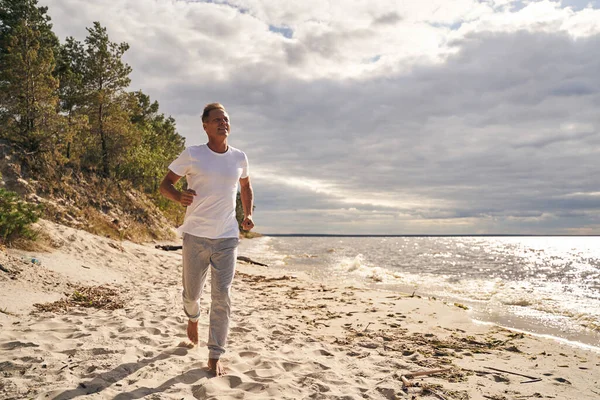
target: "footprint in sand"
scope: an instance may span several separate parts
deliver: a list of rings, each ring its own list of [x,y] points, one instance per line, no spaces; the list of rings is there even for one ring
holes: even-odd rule
[[[334,356],[334,355],[326,350],[322,349],[319,349],[312,352],[314,355],[321,356]]]
[[[206,399],[208,398],[207,394],[207,390],[205,386],[203,385],[194,385],[196,386],[192,386],[192,395],[197,399]]]
[[[150,345],[154,346],[158,345],[158,342],[146,336],[142,336],[136,339],[142,344],[146,345]]]
[[[256,365],[262,368],[260,369],[270,369],[277,368],[278,366],[276,362],[273,362],[268,360],[264,360],[261,358],[259,358],[259,361],[262,361]]]
[[[259,353],[251,351],[243,351],[239,353],[239,356],[243,358],[253,358],[259,355]]]
[[[320,363],[316,362],[311,362],[311,364],[317,367],[322,370],[327,370],[331,369],[330,367]]]
[[[301,368],[303,365],[303,364],[295,362],[282,362],[278,364],[280,365],[280,367],[287,372],[291,372]]]
[[[149,327],[144,329],[145,332],[151,335],[162,335],[162,331],[160,329],[156,328]]]
[[[66,336],[66,339],[79,339],[84,337],[88,337],[92,335],[93,334],[81,332],[77,332]]]
[[[239,327],[232,327],[230,330],[230,332],[235,333],[248,333],[252,331],[252,329],[244,328],[245,327],[241,327],[237,326]]]
[[[323,393],[331,391],[330,387],[322,383],[317,381],[314,378],[306,376],[297,380],[297,381],[300,385],[304,387],[308,387],[312,390],[318,393]]]
[[[116,350],[111,350],[104,348],[93,348],[89,350],[88,350],[91,354],[95,356],[100,355],[111,354],[118,353],[118,351]]]
[[[276,371],[271,370],[273,369],[255,369],[244,372],[244,376],[245,375],[249,377],[258,382],[267,383],[276,381],[276,379],[281,375]]]
[[[15,375],[23,375],[27,369],[28,369],[32,366],[24,364],[22,365],[16,364],[10,361],[4,361],[0,363],[0,370],[4,377],[9,377]]]
[[[216,388],[218,388],[218,393],[225,389],[236,389],[241,390],[247,392],[259,392],[263,390],[266,386],[262,384],[254,382],[243,382],[241,378],[235,375],[226,375],[218,378],[214,378],[209,382]],[[207,394],[211,394],[208,391]]]
[[[44,359],[35,357],[28,356],[24,356],[24,357],[17,358],[17,360],[30,363],[42,363]]]
[[[251,316],[254,312],[254,310],[252,310],[247,312],[241,311],[237,313],[239,316],[248,317],[246,316]]]
[[[39,345],[31,342],[26,342],[15,341],[11,342],[5,343],[0,346],[2,349],[9,350],[13,350],[18,348],[35,347],[39,347]]]
[[[265,367],[265,365],[269,365],[270,366],[267,361],[264,361],[260,354],[253,352],[243,352],[239,353],[239,355],[244,360],[247,365],[256,367],[260,365],[260,366]]]

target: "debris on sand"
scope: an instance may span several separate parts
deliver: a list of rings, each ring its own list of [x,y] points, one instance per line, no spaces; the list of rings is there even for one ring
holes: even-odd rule
[[[99,286],[81,286],[75,289],[75,291],[65,299],[62,299],[51,303],[37,304],[33,304],[38,312],[63,312],[67,311],[72,307],[78,307],[93,308],[107,310],[113,310],[123,308],[124,304],[117,290],[104,285]]]

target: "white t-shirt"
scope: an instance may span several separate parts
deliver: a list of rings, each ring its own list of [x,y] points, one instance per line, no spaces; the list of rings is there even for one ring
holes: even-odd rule
[[[225,153],[214,153],[206,144],[197,146],[191,146],[185,149],[178,158],[171,163],[168,168],[175,174],[186,177],[188,188],[196,192],[192,204],[187,207],[184,223],[177,229],[181,233],[188,233],[195,236],[213,239],[239,237],[239,229],[235,214],[235,206],[238,180],[249,176],[249,168],[246,154],[230,145]]]

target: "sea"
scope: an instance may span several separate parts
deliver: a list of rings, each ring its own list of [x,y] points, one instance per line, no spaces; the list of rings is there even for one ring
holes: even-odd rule
[[[415,236],[360,236],[264,236],[242,242],[240,254],[290,273],[302,272],[325,284],[367,287],[392,292],[401,292],[436,299],[468,308],[469,315],[476,323],[493,324],[542,336],[547,336],[578,346],[588,347],[596,351],[600,351],[600,237],[590,236],[497,236],[453,236],[449,237]]]

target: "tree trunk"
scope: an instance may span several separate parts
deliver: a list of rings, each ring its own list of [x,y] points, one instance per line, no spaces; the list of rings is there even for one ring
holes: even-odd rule
[[[101,102],[99,110],[99,128],[101,140],[102,156],[103,173],[105,177],[108,177],[110,172],[109,168],[108,155],[107,144],[107,140],[106,135],[103,129],[103,105]]]

